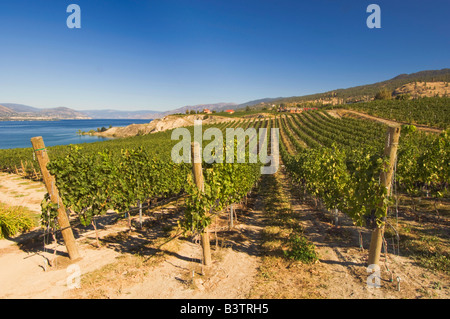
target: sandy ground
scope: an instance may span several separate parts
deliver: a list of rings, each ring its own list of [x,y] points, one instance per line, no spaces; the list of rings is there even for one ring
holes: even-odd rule
[[[45,187],[42,183],[24,179],[21,177],[13,174],[1,173],[0,171],[0,202],[14,206],[24,206],[30,209],[30,210],[39,214],[41,210],[40,205],[46,193]]]

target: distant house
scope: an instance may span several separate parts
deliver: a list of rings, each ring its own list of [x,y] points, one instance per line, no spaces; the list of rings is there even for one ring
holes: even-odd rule
[[[210,114],[213,112],[209,109],[205,109],[207,108],[203,109],[203,113]]]
[[[230,109],[229,110],[225,110],[226,113],[232,114],[236,111]]]
[[[301,113],[302,111],[302,109],[300,108],[289,108],[289,113]]]

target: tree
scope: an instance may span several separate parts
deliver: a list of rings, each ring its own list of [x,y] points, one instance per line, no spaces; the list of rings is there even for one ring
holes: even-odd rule
[[[407,93],[405,94],[401,94],[396,96],[396,99],[399,100],[409,100],[411,97],[411,95]]]
[[[384,88],[377,92],[375,96],[375,100],[390,100],[392,97],[392,92],[386,88]]]

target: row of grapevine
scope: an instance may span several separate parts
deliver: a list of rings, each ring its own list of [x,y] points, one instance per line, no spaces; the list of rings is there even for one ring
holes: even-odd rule
[[[384,162],[381,156],[366,154],[364,150],[358,148],[349,154],[337,147],[330,148],[321,147],[305,149],[295,156],[290,156],[284,159],[286,167],[295,181],[309,193],[321,199],[327,209],[338,209],[350,216],[357,225],[374,225],[374,223],[381,223],[386,208],[382,200],[385,196],[385,189],[379,182],[379,178]],[[348,160],[351,156],[352,161]]]
[[[438,127],[444,129],[448,128],[450,121],[450,97],[425,97],[411,100],[379,100],[363,103],[357,103],[335,106],[329,108],[340,108],[342,107],[349,108],[376,116],[396,121],[409,123],[410,124],[419,124],[434,127]]]
[[[293,153],[289,154],[285,145],[281,149],[282,158],[294,179],[310,193],[321,199],[327,209],[338,209],[352,217],[355,223],[361,225],[371,225],[381,222],[387,203],[388,196],[380,186],[379,177],[385,161],[382,154],[385,126],[372,122],[348,118],[340,119],[334,118],[323,112],[310,112],[279,118],[278,122],[289,144],[295,146]],[[449,149],[449,133],[445,132],[438,136],[415,131],[409,126],[405,126],[400,141],[396,171],[396,181],[398,188],[413,192],[426,186],[427,191],[436,196],[446,196],[448,191],[450,154]],[[299,140],[304,141],[308,148],[303,147]]]
[[[51,161],[48,166],[49,171],[56,179],[56,185],[65,206],[78,214],[81,224],[86,225],[91,223],[93,217],[104,214],[108,209],[113,209],[119,212],[126,212],[131,207],[136,205],[138,201],[143,202],[158,198],[169,197],[181,193],[189,168],[183,164],[175,164],[169,161],[164,161],[153,156],[143,148],[123,150],[119,153],[110,150],[101,152],[97,154],[88,153],[78,146],[72,146],[68,155]],[[56,212],[48,212],[44,202],[42,218],[45,223],[52,223],[56,216]]]
[[[135,149],[142,146],[154,155],[161,158],[170,157],[170,148],[177,143],[171,140],[171,131],[165,131],[152,134],[140,136],[116,139],[100,142],[77,144],[83,148],[83,153],[88,154],[96,154],[100,151],[105,150],[110,150],[114,152],[119,152],[123,149]],[[11,173],[16,173],[16,168],[22,171],[22,163],[24,168],[23,173],[31,177],[35,171],[40,174],[39,167],[36,163],[30,142],[30,148],[0,149],[0,171],[5,171]],[[46,148],[51,160],[56,159],[63,158],[71,153],[71,145],[60,145],[56,146],[51,146]]]
[[[101,215],[110,209],[124,213],[139,202],[151,201],[156,198],[165,198],[175,196],[182,193],[186,195],[185,217],[183,224],[186,230],[202,231],[210,222],[209,215],[212,211],[219,211],[231,204],[240,201],[251,189],[260,175],[260,163],[223,163],[203,164],[203,170],[205,185],[205,191],[200,193],[193,183],[191,171],[191,164],[177,164],[149,151],[147,147],[129,148],[124,149],[112,148],[97,149],[99,152],[85,151],[84,146],[75,145],[68,148],[65,156],[58,156],[51,160],[48,166],[50,173],[55,176],[60,195],[65,206],[78,214],[80,221],[83,225],[88,225],[95,216]],[[221,126],[222,130],[232,127],[267,127],[268,121],[233,121]],[[43,206],[42,220],[53,225],[57,214],[55,208],[45,199]],[[166,143],[164,153],[170,153],[170,146],[174,143]],[[192,126],[189,130],[194,131]]]

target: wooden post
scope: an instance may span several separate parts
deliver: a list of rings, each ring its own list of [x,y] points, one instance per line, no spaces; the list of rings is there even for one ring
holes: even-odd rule
[[[21,163],[22,175],[26,175],[25,171],[25,167],[22,160],[21,159]]]
[[[389,127],[386,136],[386,143],[384,151],[385,156],[389,157],[389,165],[386,169],[381,172],[380,177],[381,183],[387,190],[387,196],[389,196],[391,190],[392,178],[397,155],[398,143],[400,135],[400,126],[392,126],[394,127]],[[383,236],[384,232],[384,225],[376,227],[372,232],[370,245],[369,252],[368,264],[378,264],[382,247]],[[383,218],[385,219],[387,215],[387,209]]]
[[[194,180],[198,189],[204,192],[204,182],[202,170],[202,159],[200,150],[200,146],[198,142],[193,142],[191,145],[191,153],[193,168],[193,172]],[[203,263],[206,267],[211,264],[211,260],[210,241],[209,234],[206,227],[201,234],[201,241],[203,253]]]
[[[58,204],[58,215],[57,217],[58,223],[62,230],[61,231],[70,259],[74,260],[80,258],[79,252],[75,240],[64,205],[59,195],[54,176],[51,175],[47,169],[47,165],[49,161],[48,155],[42,137],[31,137],[31,142],[39,164],[46,188],[52,202]]]
[[[139,217],[140,227],[142,230],[142,203],[139,199]]]
[[[230,207],[230,230],[233,229],[234,225],[233,214],[234,213],[233,204],[231,204]]]

